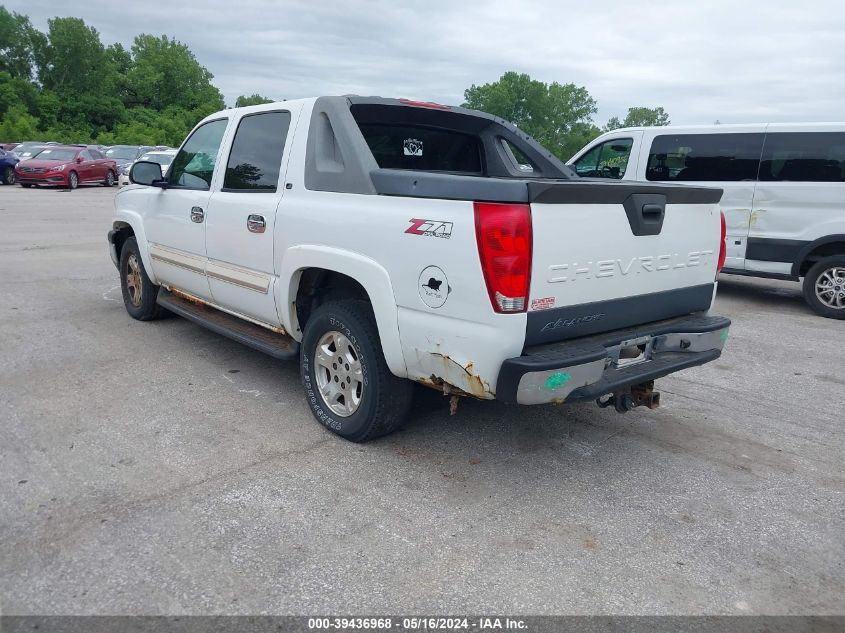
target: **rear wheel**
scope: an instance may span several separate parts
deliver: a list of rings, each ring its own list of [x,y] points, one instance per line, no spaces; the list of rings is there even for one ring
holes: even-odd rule
[[[341,300],[324,304],[315,310],[307,321],[301,347],[301,376],[310,408],[319,422],[335,433],[353,442],[364,442],[397,430],[403,422],[410,405],[413,386],[411,382],[394,376],[389,369],[384,358],[371,306],[364,300]]]
[[[71,171],[68,177],[68,183],[69,189],[73,190],[77,188],[79,183],[77,172]]]
[[[107,187],[112,187],[115,183],[115,177],[114,173],[110,170],[108,170],[103,185]]]
[[[161,316],[163,310],[156,302],[159,287],[150,280],[145,270],[135,237],[130,237],[124,242],[120,256],[120,269],[122,294],[125,307],[130,316],[135,319],[143,321],[152,320]]]
[[[804,278],[803,287],[803,292],[805,300],[816,313],[827,318],[845,319],[845,256],[841,255],[823,258],[811,267]]]
[[[14,168],[8,165],[3,172],[3,180],[5,184],[10,185],[14,185],[16,181]]]

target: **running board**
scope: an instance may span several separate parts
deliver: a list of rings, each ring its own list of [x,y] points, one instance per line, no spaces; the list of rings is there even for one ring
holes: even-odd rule
[[[298,359],[300,346],[298,342],[286,335],[275,332],[202,303],[177,296],[161,287],[157,296],[157,303],[171,312],[205,327],[210,330],[278,359],[285,360]]]

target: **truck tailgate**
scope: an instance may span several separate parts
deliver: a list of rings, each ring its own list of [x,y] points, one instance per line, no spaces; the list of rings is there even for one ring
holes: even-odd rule
[[[639,184],[577,181],[529,184],[533,241],[532,267],[526,337],[526,346],[558,341],[708,310],[712,301],[720,243],[720,189]]]

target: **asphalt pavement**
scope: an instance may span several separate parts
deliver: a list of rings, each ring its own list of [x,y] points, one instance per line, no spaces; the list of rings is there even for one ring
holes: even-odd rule
[[[448,401],[434,392],[421,395],[405,430],[363,446],[332,436],[314,421],[304,400],[295,363],[283,364],[176,317],[144,324],[127,317],[106,241],[115,189],[90,188],[69,192],[0,186],[0,612],[7,614],[394,614],[398,613],[641,614],[845,614],[845,430],[845,322],[818,318],[804,303],[797,283],[722,276],[715,310],[734,319],[722,359],[658,381],[663,406],[621,415],[589,404],[516,408],[490,402],[462,401],[456,416],[449,416]]]

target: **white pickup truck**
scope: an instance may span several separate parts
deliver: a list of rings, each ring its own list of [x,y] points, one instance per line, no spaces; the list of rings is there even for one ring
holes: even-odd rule
[[[582,179],[514,125],[485,113],[425,102],[351,96],[313,98],[221,111],[202,120],[189,135],[163,178],[159,164],[138,161],[131,169],[131,184],[116,195],[113,225],[108,237],[129,315],[147,321],[168,310],[279,359],[299,359],[306,398],[318,422],[351,441],[365,441],[397,429],[409,409],[414,381],[443,391],[455,406],[459,395],[528,405],[593,400],[621,411],[660,402],[652,384],[656,378],[719,358],[731,321],[709,313],[725,253],[725,225],[718,204],[722,191],[711,188]]]

